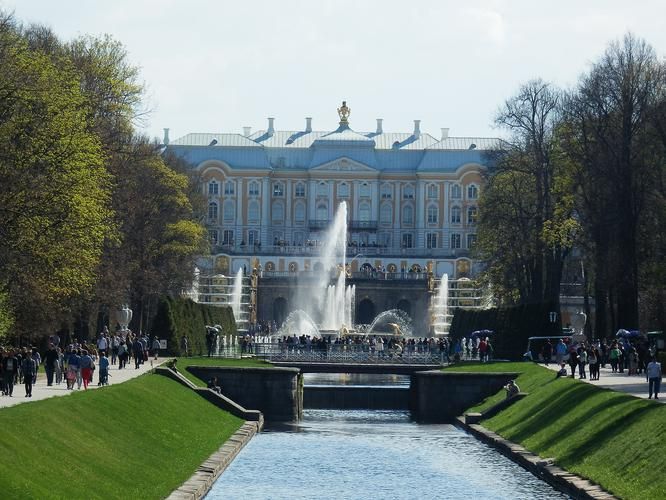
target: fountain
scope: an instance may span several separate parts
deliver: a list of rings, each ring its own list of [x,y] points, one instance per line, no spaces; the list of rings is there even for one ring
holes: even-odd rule
[[[447,335],[449,331],[452,315],[449,314],[449,285],[448,274],[444,274],[441,279],[431,307],[431,318],[432,330],[435,335]]]
[[[241,302],[243,283],[242,285],[243,275],[243,269],[239,268],[234,279],[230,305],[232,309],[236,323],[238,324],[241,319]]]
[[[301,305],[302,311],[311,321],[311,325],[318,325],[316,332],[312,333],[313,336],[325,332],[329,334],[340,331],[342,327],[352,328],[353,320],[353,314],[355,287],[346,285],[345,265],[347,232],[347,207],[346,202],[341,202],[337,210],[333,222],[324,239],[321,247],[320,262],[323,268],[317,275],[315,281],[308,286],[298,287],[294,303]],[[307,334],[305,331],[299,334]]]
[[[303,335],[310,335],[311,337],[315,337],[319,335],[319,330],[317,326],[310,316],[303,310],[299,309],[290,313],[285,320],[280,328],[275,335],[279,337],[289,337],[294,335],[298,336]]]
[[[367,329],[366,334],[371,335],[381,334],[398,335],[405,337],[412,337],[412,321],[408,314],[399,309],[391,309],[378,314]]]

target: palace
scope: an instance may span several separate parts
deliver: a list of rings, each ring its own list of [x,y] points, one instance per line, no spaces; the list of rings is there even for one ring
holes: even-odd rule
[[[192,133],[170,142],[166,128],[164,142],[168,150],[190,163],[201,175],[203,189],[208,198],[207,225],[216,272],[233,275],[239,268],[251,269],[260,265],[265,272],[297,272],[317,270],[318,248],[339,204],[345,200],[348,208],[348,257],[353,272],[369,266],[392,273],[424,270],[428,262],[437,276],[448,274],[451,278],[472,277],[479,269],[470,256],[476,237],[477,204],[484,170],[484,153],[496,146],[498,140],[493,138],[451,137],[446,127],[438,138],[420,130],[420,120],[415,120],[412,132],[384,132],[382,119],[377,119],[376,131],[354,132],[349,123],[350,108],[344,103],[338,110],[341,125],[334,131],[314,131],[311,118],[306,118],[303,130],[276,130],[274,118],[268,118],[267,129],[254,132],[247,126],[242,133]]]

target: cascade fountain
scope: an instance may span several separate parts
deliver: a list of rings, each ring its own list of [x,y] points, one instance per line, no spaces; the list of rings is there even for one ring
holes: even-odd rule
[[[449,314],[449,285],[448,274],[444,274],[440,280],[438,289],[431,306],[431,322],[433,329],[434,335],[444,335],[448,334],[452,315]]]
[[[382,334],[380,335],[390,334],[399,335],[405,337],[411,337],[413,333],[412,330],[412,321],[407,313],[399,309],[391,309],[378,314],[367,329],[366,334],[371,335]]]

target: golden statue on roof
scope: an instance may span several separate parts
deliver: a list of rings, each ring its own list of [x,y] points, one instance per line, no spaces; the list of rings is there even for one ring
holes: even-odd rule
[[[337,109],[340,118],[340,122],[341,124],[346,123],[348,123],[348,118],[351,113],[351,109],[346,105],[346,101],[343,101],[341,107]]]

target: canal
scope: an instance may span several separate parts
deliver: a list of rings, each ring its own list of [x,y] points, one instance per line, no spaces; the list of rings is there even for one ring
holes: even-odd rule
[[[286,499],[291,500],[304,499],[463,499],[563,499],[567,497],[499,453],[453,425],[445,424],[430,425],[414,422],[407,411],[305,409],[303,421],[291,424],[268,427],[251,440],[213,486],[206,499]],[[306,376],[305,385],[359,385],[404,386],[409,378],[389,376],[376,378],[343,375],[313,375]]]

